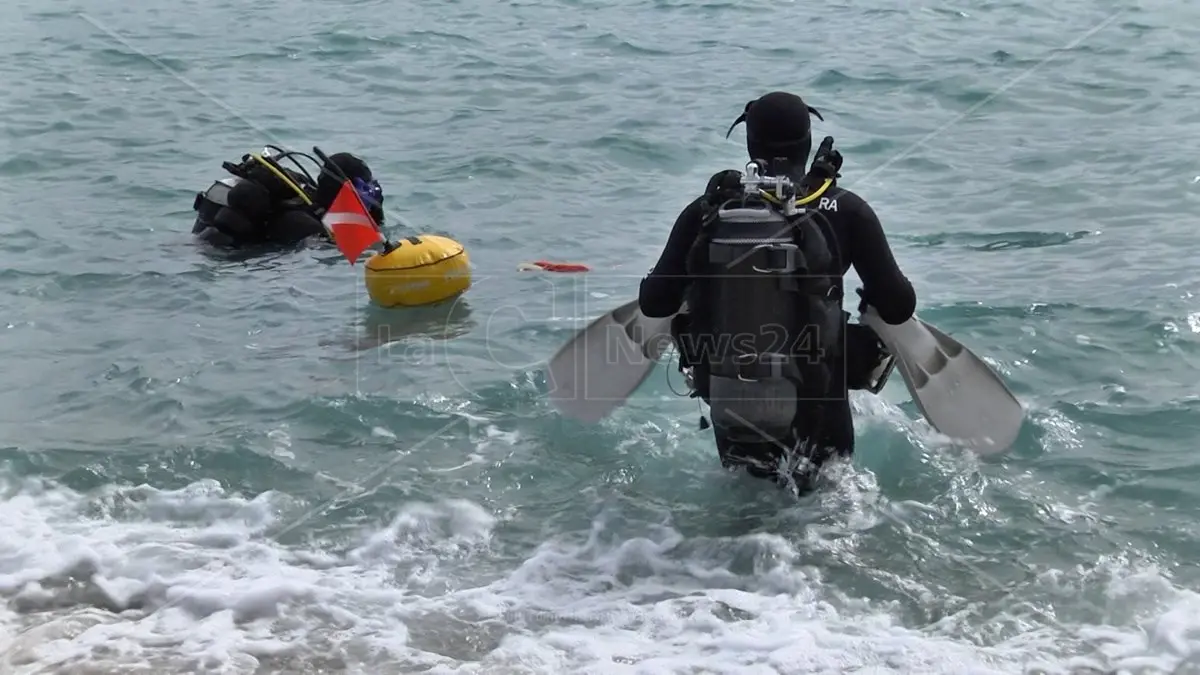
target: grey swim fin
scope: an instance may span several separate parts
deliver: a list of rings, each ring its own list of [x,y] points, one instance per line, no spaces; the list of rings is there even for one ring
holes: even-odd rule
[[[670,332],[672,318],[648,318],[639,311],[638,301],[634,300],[607,313],[594,321],[552,357],[547,367],[551,401],[562,414],[586,423],[598,422],[622,404],[637,389],[653,370],[657,361],[673,344]]]
[[[896,359],[896,365],[917,407],[935,430],[981,454],[989,455],[1003,453],[1015,442],[1024,421],[1024,408],[1000,377],[981,359],[964,346],[935,327],[920,321],[916,316],[898,326],[885,323],[871,307],[859,317],[860,322],[872,328]]]

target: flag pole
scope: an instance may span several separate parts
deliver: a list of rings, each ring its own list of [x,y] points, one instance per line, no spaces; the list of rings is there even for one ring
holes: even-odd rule
[[[344,183],[351,182],[350,180],[335,163],[331,162],[327,155],[321,151],[318,147],[313,146],[313,153],[321,160],[322,164],[320,171],[322,174],[329,173]],[[376,228],[383,240],[384,254],[388,254],[395,249],[395,245],[391,243],[388,237],[376,223]]]

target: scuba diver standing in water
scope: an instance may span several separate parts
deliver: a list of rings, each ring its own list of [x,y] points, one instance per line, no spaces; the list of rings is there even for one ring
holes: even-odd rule
[[[225,162],[222,167],[232,175],[216,181],[207,191],[197,194],[192,208],[198,213],[192,233],[198,238],[211,244],[227,247],[270,246],[290,246],[314,236],[329,237],[329,232],[321,220],[346,180],[350,181],[377,225],[384,224],[383,191],[365,161],[349,153],[336,153],[319,161],[301,152],[285,151],[275,146],[268,146],[263,154],[246,154],[240,163]],[[296,157],[304,157],[321,168],[316,180],[297,162]],[[284,159],[291,161],[298,171],[281,165]]]
[[[671,333],[696,395],[709,404],[717,448],[723,467],[744,467],[753,476],[794,482],[800,490],[809,490],[820,466],[834,456],[850,457],[854,448],[854,426],[847,390],[858,389],[879,393],[895,362],[871,328],[852,322],[842,308],[844,275],[852,265],[864,284],[857,294],[888,324],[899,325],[913,316],[917,300],[912,285],[898,267],[876,214],[862,197],[835,184],[843,159],[826,136],[806,170],[812,146],[810,116],[823,117],[796,95],[774,91],[748,103],[727,134],[740,123],[746,123],[747,172],[721,171],[712,177],[704,194],[689,204],[677,218],[661,256],[640,287],[639,308],[647,317],[674,317]]]

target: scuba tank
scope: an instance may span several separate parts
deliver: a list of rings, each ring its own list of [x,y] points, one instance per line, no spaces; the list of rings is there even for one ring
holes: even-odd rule
[[[257,226],[268,219],[277,205],[295,198],[309,199],[315,188],[315,182],[307,171],[294,159],[298,156],[313,159],[302,153],[285,151],[270,144],[259,155],[245,154],[239,163],[224,161],[221,167],[231,175],[218,179],[205,191],[196,193],[192,208],[197,214],[192,233],[200,234],[210,230],[221,233],[214,243],[224,238],[241,239],[262,228]],[[279,162],[286,159],[291,161],[300,171],[284,168]]]
[[[799,195],[800,188],[785,176],[762,176],[758,162],[748,164],[736,190],[730,186],[712,195],[710,212],[698,245],[707,246],[707,266],[700,273],[705,303],[701,333],[706,343],[695,349],[707,366],[713,425],[750,432],[757,437],[790,438],[800,401],[828,398],[833,380],[831,368],[840,362],[842,347],[841,268],[816,214],[806,206],[820,196],[832,181],[811,195]]]

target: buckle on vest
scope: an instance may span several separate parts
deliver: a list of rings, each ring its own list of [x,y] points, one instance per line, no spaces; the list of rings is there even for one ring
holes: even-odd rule
[[[784,243],[764,243],[754,247],[751,251],[756,252],[760,250],[766,251],[768,262],[774,266],[767,268],[761,268],[756,265],[752,266],[753,271],[766,274],[792,274],[798,270],[797,261],[799,257],[799,248],[796,244]],[[781,264],[775,265],[777,260]]]
[[[748,377],[742,374],[757,364],[758,355],[750,353],[735,354],[732,359],[736,378],[740,381],[745,382],[752,382],[758,378]]]
[[[780,354],[768,353],[764,354],[742,353],[733,356],[731,360],[734,367],[735,377],[742,382],[754,382],[764,379],[775,379],[787,377],[794,371],[794,365],[790,357]]]

